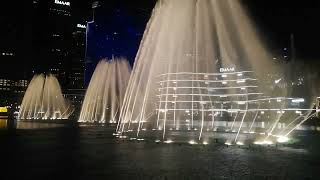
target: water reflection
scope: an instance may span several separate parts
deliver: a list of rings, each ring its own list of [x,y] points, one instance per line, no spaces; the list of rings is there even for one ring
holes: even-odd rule
[[[42,129],[57,128],[66,126],[66,123],[47,122],[31,121],[20,121],[4,119],[0,119],[0,129],[10,129],[8,128],[17,129]]]
[[[4,129],[7,128],[7,119],[0,119],[0,129]]]
[[[62,124],[54,123],[45,122],[41,122],[25,121],[17,121],[16,129],[45,129],[52,128],[63,127],[66,125]]]

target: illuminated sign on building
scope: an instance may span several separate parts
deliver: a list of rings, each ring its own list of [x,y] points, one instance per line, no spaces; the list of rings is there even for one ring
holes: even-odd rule
[[[86,29],[86,25],[78,24],[77,23],[77,27],[80,28]]]
[[[232,67],[228,68],[220,68],[220,71],[221,73],[226,72],[234,72],[235,71],[235,67]]]
[[[7,107],[0,107],[0,113],[7,113],[8,111]]]
[[[55,4],[63,5],[66,6],[70,6],[70,2],[64,1],[55,0]]]

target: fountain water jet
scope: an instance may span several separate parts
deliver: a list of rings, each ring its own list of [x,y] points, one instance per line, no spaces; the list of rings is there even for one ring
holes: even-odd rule
[[[65,100],[62,94],[59,82],[55,76],[50,74],[46,76],[42,74],[38,75],[35,75],[31,81],[27,89],[22,102],[19,113],[18,118],[22,120],[37,119],[68,119],[72,113],[73,109],[69,103]]]
[[[250,21],[238,0],[192,0],[188,1],[174,0],[160,0],[157,4],[148,23],[139,49],[120,112],[120,119],[117,129],[117,133],[141,137],[147,136],[166,141],[177,141],[181,136],[185,136],[187,142],[191,139],[201,140],[216,134],[211,133],[221,127],[230,127],[228,123],[232,123],[231,131],[236,133],[229,133],[227,138],[229,143],[236,143],[242,134],[241,130],[245,127],[253,132],[259,124],[263,128],[270,129],[270,133],[274,132],[276,128],[282,122],[281,116],[274,115],[275,112],[284,110],[281,103],[274,102],[273,97],[287,97],[289,90],[280,86],[282,82],[276,81],[285,74],[280,64],[274,62],[262,44]],[[272,109],[267,117],[260,118],[257,114]],[[203,129],[208,129],[212,132],[206,133]],[[150,132],[142,131],[142,129],[153,130]],[[264,126],[264,121],[268,123],[268,128]],[[177,135],[176,131],[183,132]],[[287,111],[293,111],[290,107]]]
[[[100,123],[116,123],[119,115],[128,80],[130,75],[130,67],[127,60],[123,58],[116,58],[109,61],[105,59],[99,62],[92,77],[88,88],[86,94],[82,107],[80,115],[79,122]]]

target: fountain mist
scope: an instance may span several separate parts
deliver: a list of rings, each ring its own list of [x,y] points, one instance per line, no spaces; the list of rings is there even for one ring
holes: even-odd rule
[[[71,106],[67,103],[62,94],[60,86],[58,81],[56,77],[50,74],[46,76],[42,74],[38,75],[35,75],[31,81],[27,89],[22,102],[19,113],[18,118],[22,120],[25,119],[67,119],[72,114],[73,110]]]
[[[220,127],[227,127],[226,131],[233,132],[226,138],[233,142],[237,142],[243,131],[254,131],[257,127],[268,129],[266,133],[271,134],[275,131],[279,124],[286,104],[291,99],[283,98],[274,98],[270,96],[287,96],[288,90],[283,85],[281,79],[284,75],[281,67],[272,60],[260,41],[258,36],[238,0],[159,0],[148,23],[137,55],[132,74],[129,81],[120,115],[120,119],[117,129],[117,133],[140,137],[152,135],[167,142],[179,139],[179,135],[186,136],[192,140],[205,140]],[[266,113],[265,117],[261,115],[265,108]],[[189,133],[176,133],[176,131]],[[267,110],[271,108],[272,112]]]
[[[109,61],[105,60],[99,62],[92,77],[88,88],[86,94],[83,104],[79,120],[79,122],[87,122],[94,123],[92,122],[105,123],[116,123],[120,112],[120,106],[122,105],[123,99],[127,85],[130,75],[130,67],[127,60],[121,58],[117,58]]]

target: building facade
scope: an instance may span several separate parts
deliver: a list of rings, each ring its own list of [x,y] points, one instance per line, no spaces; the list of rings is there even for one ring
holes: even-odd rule
[[[71,14],[71,2],[67,1],[52,0],[48,1],[34,1],[34,9],[33,20],[35,20],[33,23],[33,28],[34,56],[36,62],[34,64],[36,72],[49,72],[57,76],[61,84],[66,84],[67,82],[68,70],[71,52],[72,44],[72,30],[73,30]]]
[[[33,20],[34,18],[33,27],[33,40],[34,46],[33,53],[35,61],[33,64],[34,73],[45,73],[49,72],[55,75],[58,79],[63,89],[64,88],[83,88],[83,79],[85,48],[85,43],[86,35],[85,37],[86,27],[82,24],[86,24],[86,12],[79,13],[79,8],[75,2],[68,0],[62,1],[58,0],[42,1],[37,0],[33,2]]]
[[[0,78],[0,105],[17,105],[20,100],[21,100],[27,88],[28,84],[28,80],[24,79],[17,79],[19,80],[4,78]]]

